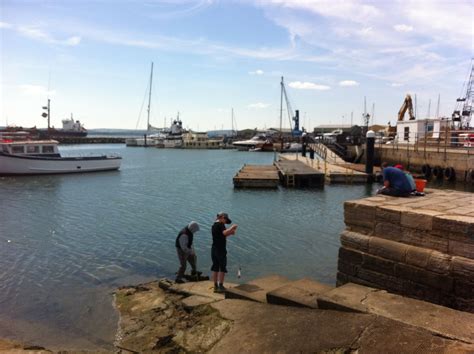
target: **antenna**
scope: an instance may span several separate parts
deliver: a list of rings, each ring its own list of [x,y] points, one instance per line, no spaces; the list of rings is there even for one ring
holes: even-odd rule
[[[429,99],[428,109],[427,114],[427,118],[430,118],[431,110],[431,99]]]
[[[440,101],[440,94],[438,94],[438,98],[437,105],[436,114],[435,118],[439,118]]]

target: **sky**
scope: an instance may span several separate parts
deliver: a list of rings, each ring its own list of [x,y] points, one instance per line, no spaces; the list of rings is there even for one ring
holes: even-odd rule
[[[46,1],[0,0],[0,126],[46,127],[47,121],[41,117],[42,107],[51,98],[51,125],[61,127],[61,120],[72,115],[90,129],[101,128],[145,129],[147,125],[146,106],[151,67],[154,62],[150,123],[158,127],[167,126],[178,114],[187,128],[200,131],[232,128],[267,128],[280,126],[280,82],[283,75],[291,107],[300,111],[301,125],[310,130],[322,124],[361,124],[365,98],[367,112],[373,115],[371,123],[379,124],[396,123],[398,111],[406,94],[416,95],[416,110],[418,118],[435,117],[440,96],[439,116],[451,116],[457,98],[463,95],[463,86],[469,75],[473,50],[473,1],[436,1],[406,0],[396,1],[320,0],[153,0],[143,1],[121,0],[74,0]],[[290,125],[284,104],[283,127]]]

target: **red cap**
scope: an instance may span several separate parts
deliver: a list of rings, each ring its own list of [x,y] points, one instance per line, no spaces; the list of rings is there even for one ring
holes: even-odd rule
[[[398,164],[393,167],[403,170],[403,166],[400,164]]]

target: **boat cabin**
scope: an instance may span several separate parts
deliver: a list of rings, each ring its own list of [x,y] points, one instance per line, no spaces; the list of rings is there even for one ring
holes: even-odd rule
[[[31,141],[27,140],[23,141],[16,141],[8,139],[0,140],[0,153],[12,155],[39,156],[60,157],[60,155],[57,146],[59,141],[53,140],[43,140]]]

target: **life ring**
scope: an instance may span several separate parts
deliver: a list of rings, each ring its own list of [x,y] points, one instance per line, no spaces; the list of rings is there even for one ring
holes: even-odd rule
[[[430,179],[430,178],[432,174],[432,170],[430,166],[431,165],[426,164],[422,166],[422,172],[426,179]]]
[[[443,177],[444,173],[443,168],[442,168],[439,166],[435,166],[433,169],[433,176],[437,178],[437,179],[441,179]]]
[[[450,167],[446,168],[444,172],[444,176],[447,181],[451,181],[455,180],[456,174],[456,173],[454,169],[455,168]]]

